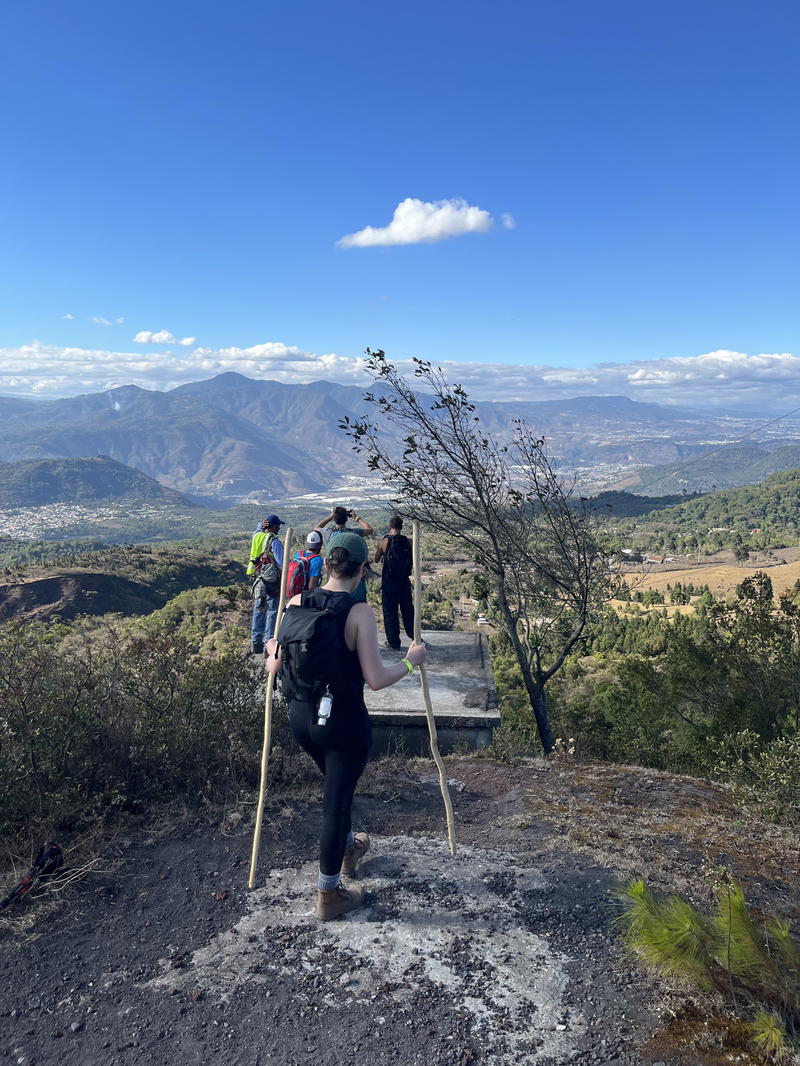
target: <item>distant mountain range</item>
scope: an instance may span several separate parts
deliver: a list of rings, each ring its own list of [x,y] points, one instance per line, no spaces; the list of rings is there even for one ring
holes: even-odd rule
[[[344,416],[357,417],[373,409],[364,402],[362,388],[320,381],[305,385],[288,385],[229,373],[160,393],[129,385],[105,392],[47,401],[0,397],[0,462],[105,455],[197,500],[219,507],[249,500],[263,502],[336,489],[345,477],[368,473],[337,424]],[[477,408],[484,426],[502,439],[512,435],[512,419],[521,417],[548,440],[550,452],[557,459],[576,466],[673,464],[750,431],[759,424],[753,420],[720,418],[694,411],[611,396],[562,401],[481,403]],[[800,439],[800,424],[783,431],[783,441],[754,438],[755,449],[764,460],[788,439]],[[681,491],[684,483],[658,487],[658,492]],[[389,448],[394,441],[390,426],[383,424]],[[618,487],[637,491],[636,484],[619,482]]]

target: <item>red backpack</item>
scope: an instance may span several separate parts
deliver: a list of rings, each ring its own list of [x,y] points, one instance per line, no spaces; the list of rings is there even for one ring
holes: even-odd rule
[[[304,550],[291,560],[288,568],[286,594],[288,600],[306,589],[309,581],[310,559],[314,558],[317,553]]]

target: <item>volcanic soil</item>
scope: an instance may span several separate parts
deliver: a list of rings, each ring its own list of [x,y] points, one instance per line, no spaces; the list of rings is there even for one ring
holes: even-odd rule
[[[738,807],[726,790],[700,781],[630,767],[531,760],[510,765],[472,757],[447,760],[457,822],[458,854],[450,856],[437,778],[429,761],[380,760],[367,768],[355,806],[356,826],[370,831],[373,843],[358,875],[368,897],[361,911],[321,925],[312,914],[319,818],[317,784],[269,798],[256,890],[247,891],[252,804],[213,820],[170,821],[117,840],[104,858],[105,873],[91,874],[60,892],[56,883],[32,896],[0,928],[0,1058],[24,1066],[146,1066],[225,1062],[227,1066],[391,1064],[434,1066],[588,1063],[681,1066],[753,1061],[721,1004],[649,977],[620,944],[613,892],[618,883],[643,875],[655,891],[678,891],[702,905],[711,899],[711,868],[724,864],[743,884],[754,905],[791,919],[798,917],[798,840],[791,832],[763,823]]]

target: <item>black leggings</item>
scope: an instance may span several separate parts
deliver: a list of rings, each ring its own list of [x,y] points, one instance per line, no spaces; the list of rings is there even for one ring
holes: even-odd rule
[[[293,735],[302,748],[311,756],[324,776],[323,811],[320,845],[320,873],[328,876],[340,873],[348,835],[351,830],[351,808],[356,786],[367,762],[371,743],[371,732],[368,719],[359,722],[359,728],[352,730],[348,747],[329,748],[318,741],[326,737],[320,735],[322,730],[331,729],[330,725],[316,726],[315,707],[304,704],[292,702],[290,709],[290,720]]]
[[[414,609],[410,581],[406,578],[395,580],[384,578],[382,585],[382,609],[385,635],[388,643],[394,647],[400,647],[400,625],[398,619],[398,607],[402,618],[403,626],[409,639],[413,639],[414,631]]]

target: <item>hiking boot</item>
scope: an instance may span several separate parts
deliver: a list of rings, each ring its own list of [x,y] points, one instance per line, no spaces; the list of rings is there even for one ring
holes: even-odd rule
[[[251,644],[251,655],[258,655],[263,654],[264,650],[264,646],[263,641],[256,641]]]
[[[349,876],[355,875],[358,864],[370,848],[370,839],[367,833],[363,832],[358,832],[355,836],[354,844],[346,848],[341,869],[342,874]]]
[[[324,921],[330,920],[338,917],[361,906],[363,902],[363,889],[357,886],[346,888],[340,884],[335,889],[328,891],[318,890],[316,900],[316,915],[319,920]]]
[[[389,649],[395,651],[401,650],[401,646],[399,643],[395,645],[388,642],[389,641],[384,641],[383,646],[385,649]]]

